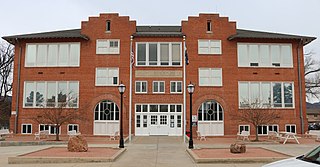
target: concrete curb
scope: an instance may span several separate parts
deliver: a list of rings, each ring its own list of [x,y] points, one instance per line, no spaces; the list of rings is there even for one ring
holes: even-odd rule
[[[66,145],[67,143],[67,141],[59,141],[61,142],[53,141],[1,141],[0,143],[0,147],[17,146],[26,146],[43,145]]]
[[[113,156],[109,157],[23,157],[24,155],[32,153],[32,152],[16,156],[17,157],[8,157],[8,164],[34,164],[53,163],[92,163],[109,162],[113,162],[117,159],[127,150],[126,148],[122,148],[116,153]],[[54,148],[52,147],[48,147],[50,148],[45,148],[47,149]],[[33,152],[38,152],[36,151],[35,151]]]
[[[196,164],[197,163],[214,163],[218,164],[229,163],[268,163],[284,159],[287,157],[283,157],[277,158],[279,157],[263,158],[201,158],[192,151],[193,150],[187,149],[186,151]],[[278,152],[271,150],[267,149],[268,151],[272,151],[278,153],[280,152]],[[281,153],[280,153],[286,156],[291,157],[291,156]],[[265,149],[264,147],[263,149]]]

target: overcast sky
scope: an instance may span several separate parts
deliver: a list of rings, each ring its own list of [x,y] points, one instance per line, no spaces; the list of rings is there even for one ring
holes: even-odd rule
[[[80,28],[81,21],[87,20],[89,16],[97,16],[101,13],[115,12],[125,16],[130,16],[130,20],[136,20],[138,25],[180,25],[181,20],[185,20],[190,16],[196,16],[200,13],[218,13],[222,16],[227,16],[232,21],[237,21],[237,28],[286,33],[290,34],[305,35],[319,38],[304,48],[306,52],[313,51],[316,58],[320,60],[320,0],[160,0],[156,1],[148,0],[1,0],[0,21],[1,19],[0,36],[39,32],[76,28]]]

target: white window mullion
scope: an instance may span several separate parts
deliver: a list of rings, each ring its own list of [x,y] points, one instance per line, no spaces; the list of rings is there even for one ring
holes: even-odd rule
[[[282,102],[281,100],[282,104],[281,103],[283,109],[285,107],[285,106],[284,102],[285,104],[284,99],[284,82],[281,82],[281,98]]]
[[[149,66],[149,43],[146,43],[146,65]]]
[[[169,43],[169,66],[172,66],[172,43]]]

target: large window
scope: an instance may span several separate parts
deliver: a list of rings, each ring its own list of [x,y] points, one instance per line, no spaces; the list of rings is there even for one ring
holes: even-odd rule
[[[79,66],[80,58],[80,43],[61,43],[39,44],[32,44],[30,43],[26,45],[26,55],[25,66],[28,67],[49,67],[70,66]]]
[[[263,108],[267,107],[284,108],[290,108],[294,107],[293,99],[294,95],[293,90],[293,83],[289,82],[239,82],[238,88],[239,98],[239,107],[248,107],[251,105],[257,104],[261,107]]]
[[[182,52],[181,43],[167,42],[169,43],[163,42],[149,42],[151,43],[145,42],[138,42],[137,45],[137,66],[181,66],[182,54],[181,55]]]
[[[119,81],[119,69],[117,68],[96,68],[96,86],[117,86]]]
[[[204,40],[200,39],[202,40],[198,40],[198,54],[222,54],[221,44],[221,40]]]
[[[199,86],[222,86],[222,69],[220,68],[199,68]]]
[[[120,40],[118,39],[98,39],[96,42],[96,54],[120,54]]]
[[[134,92],[139,93],[147,93],[147,81],[136,81],[135,84],[136,90],[135,88],[136,91]]]
[[[153,84],[153,93],[165,93],[165,82],[163,81],[154,81]]]
[[[207,101],[203,103],[202,104],[199,108],[198,111],[198,121],[223,121],[223,110],[221,105],[215,101],[211,100],[213,101]]]
[[[241,67],[293,67],[292,46],[291,44],[271,44],[249,43],[251,44],[243,43],[238,43],[238,66]]]
[[[24,96],[24,107],[57,107],[63,105],[67,105],[64,107],[78,107],[79,89],[79,82],[77,81],[44,81],[38,82],[30,81],[26,81],[25,83]]]
[[[101,101],[95,108],[95,120],[106,120],[110,121],[119,120],[119,109],[117,105],[112,101],[108,100],[103,100],[105,101]]]

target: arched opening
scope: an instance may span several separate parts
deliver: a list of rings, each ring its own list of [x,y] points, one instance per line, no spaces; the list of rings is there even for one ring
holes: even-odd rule
[[[113,101],[109,100],[102,100],[104,101],[100,101],[96,106],[94,110],[94,135],[111,135],[115,133],[117,131],[119,131],[119,109],[117,105]]]
[[[217,102],[213,100],[207,100],[201,104],[198,110],[198,131],[207,136],[223,136],[224,134],[224,114],[222,106]]]

